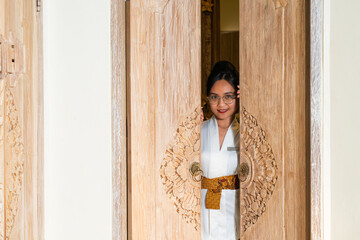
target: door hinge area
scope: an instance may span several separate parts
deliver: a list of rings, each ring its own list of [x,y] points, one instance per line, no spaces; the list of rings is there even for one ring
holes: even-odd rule
[[[23,73],[24,71],[24,66],[25,62],[24,57],[24,46],[19,41],[15,41],[10,38],[10,40],[6,39],[1,35],[0,36],[0,79],[2,79],[8,76],[16,76]]]
[[[41,0],[36,0],[36,11],[39,12],[41,11]]]

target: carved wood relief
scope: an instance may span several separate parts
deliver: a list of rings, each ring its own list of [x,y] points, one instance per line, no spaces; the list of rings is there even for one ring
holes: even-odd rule
[[[255,118],[243,108],[241,114],[241,157],[239,167],[237,173],[241,172],[241,168],[246,167],[248,173],[245,177],[240,175],[241,185],[241,201],[240,205],[242,222],[241,225],[244,232],[252,225],[255,224],[259,217],[265,212],[268,202],[273,194],[278,177],[276,161],[270,145],[266,140],[266,133],[257,122]],[[200,162],[201,155],[200,142],[200,134],[199,127],[200,121],[199,114],[202,112],[199,106],[188,116],[183,120],[177,129],[172,141],[167,147],[160,169],[160,176],[166,193],[173,202],[177,212],[182,215],[186,221],[192,223],[198,231],[200,228],[200,198],[195,194],[195,190],[201,187],[199,183],[193,181],[189,171],[190,165],[195,162]]]
[[[18,41],[12,39],[12,34],[7,42],[2,37],[2,62],[2,78],[0,81],[0,148],[1,170],[0,174],[1,178],[0,183],[0,239],[10,239],[17,217],[22,192],[24,163],[25,157],[23,139],[22,128],[19,113],[17,109],[16,102],[13,92],[16,90],[16,83],[22,75],[23,67],[23,45]]]
[[[6,217],[6,239],[10,238],[11,234],[16,218],[20,201],[20,197],[22,189],[24,162],[24,148],[22,132],[18,113],[13,94],[9,85],[5,89],[5,114],[4,125],[5,133],[4,131],[5,139],[5,175],[6,209],[5,213]]]
[[[202,11],[204,12],[208,11],[206,12],[212,12],[213,10],[213,5],[214,7],[213,0],[202,0]]]
[[[194,111],[181,122],[177,129],[172,142],[168,144],[160,169],[160,175],[163,185],[165,191],[169,197],[173,202],[177,212],[189,223],[193,225],[198,232],[200,229],[200,221],[201,205],[200,198],[196,192],[201,186],[200,182],[195,182],[190,175],[189,169],[191,164],[195,162],[200,162],[201,153],[200,136],[200,120],[201,108],[199,105]]]
[[[261,215],[265,212],[268,202],[273,194],[278,177],[276,161],[270,145],[266,139],[266,133],[257,122],[257,120],[244,108],[242,108],[240,129],[241,133],[240,149],[240,163],[239,168],[242,166],[247,166],[249,174],[246,177],[240,178],[241,182],[240,186],[241,190],[240,196],[241,196],[240,206],[241,218],[241,231],[245,232],[249,227],[255,224]],[[237,170],[240,172],[241,168]]]

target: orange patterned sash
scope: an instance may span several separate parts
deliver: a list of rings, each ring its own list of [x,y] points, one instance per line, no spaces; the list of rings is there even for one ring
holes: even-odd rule
[[[238,175],[228,175],[230,176],[226,176],[215,178],[210,179],[205,177],[202,179],[201,186],[202,189],[208,189],[206,196],[205,206],[209,209],[220,209],[220,203],[221,193],[222,189],[239,189],[239,180]]]

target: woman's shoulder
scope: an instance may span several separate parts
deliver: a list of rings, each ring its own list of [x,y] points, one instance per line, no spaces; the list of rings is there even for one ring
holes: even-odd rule
[[[204,131],[208,129],[211,121],[211,117],[210,119],[208,119],[204,121],[203,120],[203,124],[201,128],[201,131]]]

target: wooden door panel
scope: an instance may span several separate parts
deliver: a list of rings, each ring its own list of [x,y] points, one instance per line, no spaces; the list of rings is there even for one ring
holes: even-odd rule
[[[200,239],[200,183],[195,182],[191,179],[188,168],[191,161],[200,161],[200,105],[201,101],[200,56],[200,31],[200,1],[170,0],[166,1],[144,0],[131,0],[130,5],[130,79],[129,83],[130,119],[130,150],[129,159],[130,163],[129,202],[129,232],[131,239]]]
[[[0,239],[42,239],[41,215],[42,183],[37,181],[42,175],[38,171],[42,165],[38,165],[42,149],[39,143],[42,131],[40,113],[42,103],[39,97],[41,93],[40,85],[40,68],[39,53],[41,53],[39,40],[41,35],[39,28],[40,17],[33,1],[25,0],[26,1],[16,0],[14,1],[0,1],[0,39],[1,43],[0,80],[0,197]]]
[[[242,239],[306,239],[307,229],[306,221],[307,217],[307,198],[306,178],[307,174],[306,151],[306,123],[305,119],[306,107],[306,89],[305,56],[306,50],[305,27],[305,1],[242,0],[240,4],[240,75],[241,105],[255,118],[257,123],[261,128],[266,142],[271,149],[266,151],[266,157],[258,154],[252,161],[260,165],[272,159],[276,162],[275,172],[276,182],[269,188],[270,184],[266,185],[263,195],[266,196],[273,191],[270,199],[263,206],[261,192],[252,191],[257,180],[269,183],[274,179],[267,176],[269,168],[263,166],[256,170],[260,172],[253,180],[253,184],[241,183],[241,219]],[[248,127],[247,118],[243,116],[241,124],[242,134],[241,143],[242,151],[246,145],[249,137],[245,134],[251,135],[252,131],[245,132],[244,128]],[[241,154],[241,162],[247,161],[246,154]]]
[[[130,78],[128,82],[129,106],[129,234],[132,239],[200,239],[200,185],[191,179],[188,170],[191,163],[200,161],[199,150],[199,143],[200,69],[200,1],[190,1],[170,0],[166,1],[132,0],[130,4]],[[308,230],[307,193],[306,179],[307,173],[306,150],[306,76],[305,1],[244,0],[240,2],[240,77],[241,99],[241,163],[248,163],[251,177],[242,181],[240,201],[242,239],[306,239]]]

